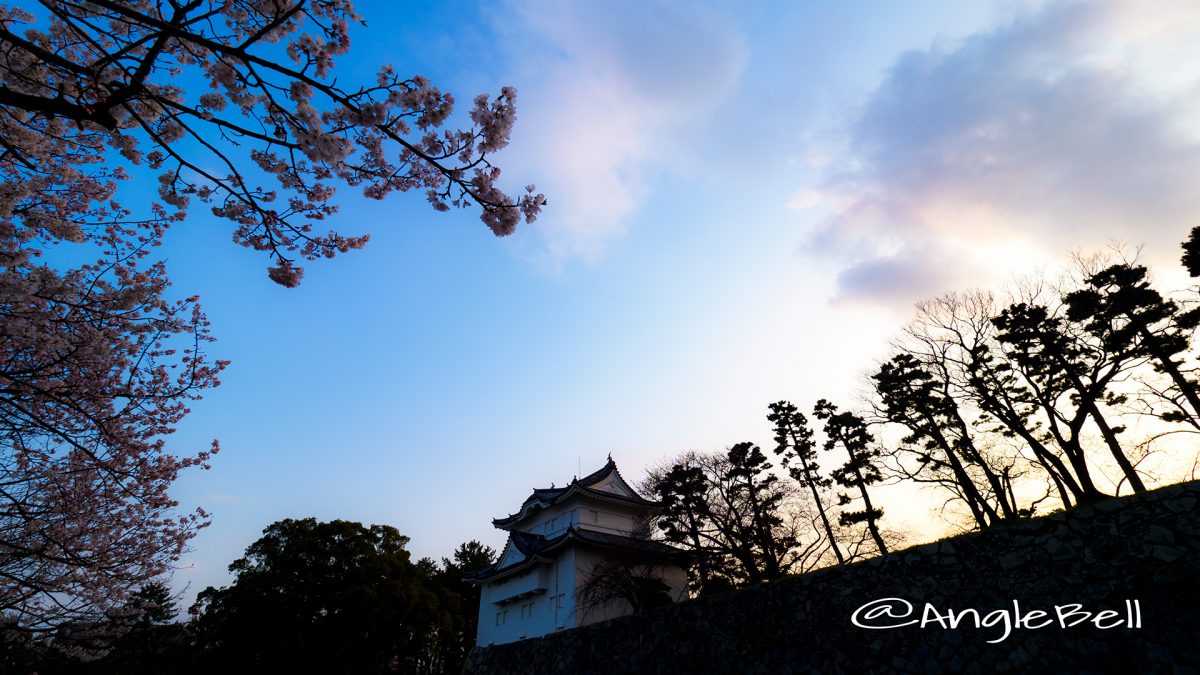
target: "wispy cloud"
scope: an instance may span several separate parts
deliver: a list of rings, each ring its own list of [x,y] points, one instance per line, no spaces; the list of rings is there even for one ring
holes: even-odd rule
[[[1200,218],[1197,178],[1200,174],[1200,48],[1200,13],[1192,2],[1057,3],[953,45],[902,54],[848,128],[845,142],[817,189],[799,193],[791,205],[801,208],[819,204],[832,213],[809,241],[813,251],[845,261],[839,287],[842,299],[893,301],[914,299],[963,284],[965,279],[984,282],[1042,252],[1101,246],[1113,240],[1147,244],[1147,254],[1160,258],[1175,257],[1178,243]]]
[[[750,55],[746,41],[729,16],[688,3],[622,1],[601,3],[562,3],[516,2],[499,22],[498,33],[511,45],[521,87],[520,120],[513,144],[515,156],[505,160],[514,173],[543,176],[538,187],[551,197],[553,206],[538,223],[542,249],[536,256],[553,267],[573,258],[596,258],[627,226],[627,221],[645,197],[653,175],[683,155],[696,127],[708,124],[716,107],[733,92]]]

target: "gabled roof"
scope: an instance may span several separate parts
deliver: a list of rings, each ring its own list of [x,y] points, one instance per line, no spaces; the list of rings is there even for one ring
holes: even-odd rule
[[[548,539],[544,536],[525,532],[515,531],[510,534],[507,542],[496,562],[485,568],[475,571],[462,574],[465,581],[478,581],[519,572],[535,565],[541,560],[538,555],[546,548]]]
[[[553,558],[549,554],[570,543],[605,548],[621,548],[642,553],[648,557],[683,562],[691,558],[693,553],[658,541],[602,532],[583,528],[569,527],[564,532],[549,538],[539,535],[517,531],[511,532],[503,552],[495,564],[475,572],[463,574],[463,580],[471,582],[482,582],[526,570],[541,562],[550,562]]]
[[[600,469],[581,479],[575,479],[565,487],[534,489],[532,494],[524,501],[519,511],[506,517],[493,520],[494,527],[509,530],[536,511],[547,508],[576,496],[581,496],[599,500],[621,503],[643,509],[654,510],[661,508],[660,503],[643,498],[624,480],[610,455],[607,463]]]

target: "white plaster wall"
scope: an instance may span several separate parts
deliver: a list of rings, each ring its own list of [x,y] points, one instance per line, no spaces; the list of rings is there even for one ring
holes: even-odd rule
[[[566,547],[554,563],[545,564],[508,583],[485,583],[482,587],[477,640],[477,645],[501,644],[551,633],[561,628],[575,627],[575,547]],[[514,587],[529,587],[529,578],[538,579],[538,592],[512,601]]]
[[[609,504],[586,503],[578,507],[578,523],[580,528],[616,534],[629,535],[634,529],[636,511]]]
[[[634,608],[624,599],[615,599],[603,605],[579,610],[579,626],[586,625],[631,614]],[[669,594],[675,603],[688,598],[686,571],[681,567],[673,565],[654,566],[650,571],[669,587]],[[603,559],[603,553],[591,550],[580,550],[576,557],[576,574],[579,585],[583,585],[590,576],[595,565]]]
[[[671,565],[658,568],[661,578],[670,588],[670,594],[673,602],[679,602],[689,599],[687,571],[682,567],[674,565]]]
[[[583,501],[573,499],[563,504],[559,504],[537,512],[517,528],[522,531],[545,536],[553,536],[572,526],[620,534],[627,534],[633,530],[635,509],[611,503]]]
[[[613,618],[627,615],[632,613],[632,608],[627,601],[617,599],[600,606],[579,607],[578,625],[582,626]],[[580,586],[584,585],[591,576],[593,568],[602,559],[594,550],[582,550],[577,555],[576,573]]]
[[[553,536],[565,530],[572,525],[579,525],[579,512],[573,501],[568,504],[559,504],[538,512],[529,520],[529,524],[522,524],[519,530],[545,536]]]

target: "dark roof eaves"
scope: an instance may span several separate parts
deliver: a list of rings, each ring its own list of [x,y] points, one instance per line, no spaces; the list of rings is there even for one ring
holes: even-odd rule
[[[647,540],[582,528],[577,528],[572,526],[553,538],[546,538],[541,536],[515,532],[513,534],[527,535],[540,540],[537,546],[526,549],[521,537],[514,537],[514,543],[527,557],[503,568],[488,567],[471,574],[463,574],[464,581],[482,582],[521,571],[541,562],[548,561],[542,555],[553,551],[568,543],[577,541],[583,543],[604,546],[618,546],[656,555],[686,558],[694,557],[694,553],[657,540]]]
[[[613,545],[638,550],[645,552],[666,555],[676,555],[682,557],[691,557],[695,555],[692,551],[678,548],[667,543],[651,539],[643,539],[608,533],[584,528],[575,530],[575,538],[590,543],[602,545]]]
[[[615,493],[608,492],[573,483],[549,501],[541,502],[533,502],[527,501],[518,512],[507,517],[493,520],[493,525],[499,529],[503,529],[522,521],[530,515],[534,509],[543,509],[548,508],[564,501],[573,494],[584,494],[599,499],[650,509],[662,509],[661,502],[648,500],[639,496],[631,497]]]

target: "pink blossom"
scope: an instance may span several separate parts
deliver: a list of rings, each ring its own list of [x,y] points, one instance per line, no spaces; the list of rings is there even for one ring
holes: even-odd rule
[[[202,511],[179,515],[168,491],[180,470],[208,464],[218,447],[179,456],[166,450],[165,440],[202,392],[217,385],[225,362],[208,357],[209,326],[196,300],[166,301],[166,268],[145,258],[195,199],[230,224],[235,242],[269,256],[268,278],[289,288],[301,283],[303,268],[293,261],[330,258],[366,245],[368,236],[340,234],[324,225],[337,214],[336,188],[353,186],[372,199],[415,189],[437,210],[473,207],[496,236],[512,234],[519,220],[533,221],[547,201],[530,187],[520,198],[505,195],[490,155],[507,145],[516,118],[514,89],[476,98],[466,128],[449,128],[456,100],[419,75],[403,80],[390,65],[360,87],[331,77],[337,59],[350,48],[349,26],[361,20],[348,0],[202,0],[198,3],[126,2],[75,3],[47,0],[38,15],[0,5],[0,26],[34,47],[8,40],[0,64],[0,82],[30,106],[6,105],[0,124],[0,345],[0,406],[11,426],[0,446],[0,504],[38,504],[41,514],[0,531],[0,548],[45,551],[45,557],[26,561],[0,557],[0,603],[24,623],[54,624],[102,614],[130,589],[168,570],[206,518]],[[140,215],[128,212],[116,200],[130,175],[123,168],[143,162],[157,172],[157,202]],[[82,241],[98,253],[95,263],[57,270],[40,263],[47,246]],[[178,13],[178,29],[162,42],[161,21]]]
[[[286,260],[281,260],[274,266],[268,268],[268,276],[277,283],[286,287],[291,288],[298,286],[303,276],[304,272],[302,268],[293,266],[291,262]]]

